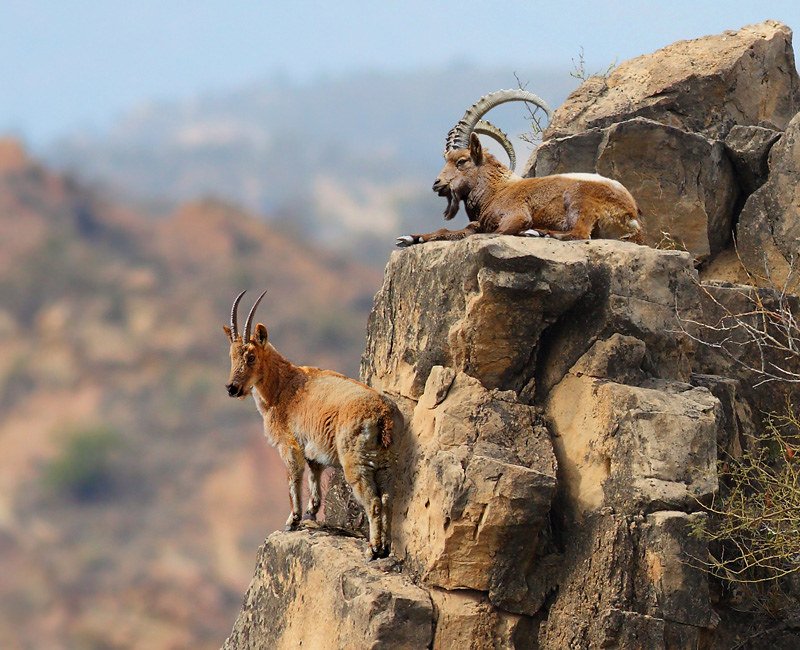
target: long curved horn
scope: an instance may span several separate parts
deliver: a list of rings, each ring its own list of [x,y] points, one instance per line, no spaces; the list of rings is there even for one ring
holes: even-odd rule
[[[480,135],[487,135],[497,141],[504,149],[509,158],[509,164],[508,166],[511,171],[515,171],[516,161],[515,152],[511,143],[507,135],[497,127],[487,121],[481,120],[474,127],[474,132]]]
[[[548,105],[540,98],[534,94],[520,89],[511,89],[507,90],[500,90],[485,96],[480,99],[467,110],[462,118],[450,132],[447,137],[445,150],[469,148],[469,137],[479,120],[491,109],[498,105],[511,101],[523,101],[531,103],[543,109],[547,116],[548,120],[552,119],[552,112]]]
[[[235,341],[238,335],[238,306],[241,299],[246,292],[244,289],[237,297],[234,301],[231,312],[231,327],[232,337]]]
[[[245,327],[243,339],[243,343],[247,343],[250,339],[252,322],[255,312],[261,300],[267,292],[266,289],[259,297],[254,304],[249,314],[245,323]]]

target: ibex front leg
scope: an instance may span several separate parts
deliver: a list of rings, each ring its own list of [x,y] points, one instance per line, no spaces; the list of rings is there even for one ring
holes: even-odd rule
[[[324,469],[323,465],[315,461],[306,459],[309,469],[309,487],[310,497],[307,509],[303,517],[304,520],[316,521],[316,517],[321,505],[321,476]]]
[[[466,227],[460,230],[453,231],[445,229],[441,229],[427,234],[415,234],[402,236],[397,238],[396,243],[397,247],[407,247],[415,244],[432,241],[459,240],[479,232],[479,228],[477,222],[471,222]]]
[[[298,449],[287,446],[279,448],[279,452],[287,468],[287,476],[289,487],[289,493],[291,508],[291,513],[286,523],[285,530],[295,530],[301,520],[302,506],[301,502],[302,490],[302,479],[305,462],[302,452]]]

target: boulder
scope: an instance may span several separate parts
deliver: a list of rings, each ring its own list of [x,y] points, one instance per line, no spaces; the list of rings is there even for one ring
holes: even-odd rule
[[[636,117],[652,119],[688,132],[700,133],[712,139],[723,139],[734,125],[758,125],[782,131],[800,108],[800,80],[797,73],[791,44],[793,32],[784,24],[770,20],[763,23],[697,39],[677,42],[653,53],[625,61],[605,77],[592,77],[571,94],[554,113],[553,120],[543,134],[545,140],[605,127]]]
[[[769,176],[766,182],[748,198],[740,215],[737,228],[737,244],[740,257],[745,266],[763,286],[773,285],[781,289],[786,282],[791,292],[797,293],[800,288],[800,278],[797,269],[797,259],[800,255],[800,113],[788,125],[784,134],[772,147],[769,154]]]
[[[364,563],[364,542],[319,531],[302,530],[288,533],[278,532],[271,534],[259,550],[255,573],[244,599],[243,607],[222,650],[313,648],[406,648],[410,650],[429,647],[433,640],[434,610],[429,594],[406,579],[391,560]]]
[[[715,627],[719,619],[711,608],[706,573],[694,565],[694,559],[706,556],[705,542],[689,533],[696,521],[705,515],[665,511],[637,517],[612,514],[594,514],[573,530],[567,539],[561,584],[540,631],[539,646],[542,650],[559,650],[563,648],[597,649],[610,647],[623,650],[699,647],[705,628]]]
[[[635,336],[647,345],[647,370],[655,376],[687,381],[691,373],[692,344],[687,337],[676,331],[675,302],[691,306],[697,303],[697,286],[689,254],[677,251],[659,251],[625,242],[606,240],[567,242],[481,234],[456,242],[432,242],[393,253],[368,323],[367,344],[361,367],[361,381],[391,394],[417,401],[423,393],[430,370],[437,364],[475,377],[487,388],[514,390],[523,402],[532,402],[539,383],[544,395],[597,339],[606,339],[615,332]],[[546,331],[547,349],[540,349],[540,339]]]
[[[535,613],[543,603],[545,593],[529,593],[524,574],[538,554],[537,539],[546,526],[556,483],[556,464],[548,432],[533,408],[519,403],[514,392],[489,391],[470,376],[437,366],[432,369],[423,394],[416,407],[406,437],[397,450],[398,459],[393,526],[393,550],[425,584],[451,589],[471,589],[487,592],[489,601],[510,611]]]
[[[625,355],[631,344],[618,338],[616,342],[596,343],[550,393],[545,412],[551,424],[559,470],[559,490],[564,496],[562,501],[572,517],[579,520],[610,506],[615,512],[632,514],[662,509],[694,509],[700,500],[708,501],[717,487],[716,460],[717,433],[721,411],[718,400],[706,389],[664,380],[646,380],[640,387],[621,384],[585,369],[609,367],[602,360]],[[642,345],[638,354],[629,355],[630,369],[636,370],[643,355]]]
[[[634,118],[607,127],[543,142],[529,162],[528,176],[539,176],[569,172],[595,172],[619,181],[632,193],[641,209],[645,240],[650,246],[671,247],[689,251],[697,261],[702,261],[720,251],[729,244],[734,210],[739,193],[739,187],[736,175],[723,143],[648,119]]]
[[[745,196],[749,196],[766,181],[769,173],[768,160],[769,151],[781,136],[782,132],[759,126],[747,126],[735,125],[725,137],[724,144],[735,169],[737,179]]]
[[[541,333],[552,324],[589,289],[589,280],[586,256],[582,248],[555,241],[535,241],[517,237],[479,234],[457,242],[432,242],[395,252],[391,257],[384,280],[369,318],[367,348],[362,358],[361,379],[371,386],[415,400],[421,396],[431,369],[438,364],[478,378],[485,387],[523,391],[530,380],[531,360],[535,355]]]
[[[495,650],[532,650],[537,649],[538,623],[529,617],[508,613],[493,607],[481,593],[465,590],[449,591],[441,589],[432,589],[430,593],[436,610],[437,620],[433,650],[465,650],[469,648],[491,648]]]

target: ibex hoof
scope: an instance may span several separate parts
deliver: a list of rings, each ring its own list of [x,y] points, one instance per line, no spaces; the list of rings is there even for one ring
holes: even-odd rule
[[[420,242],[420,238],[416,236],[410,235],[404,235],[406,236],[401,236],[396,239],[396,246],[401,247],[407,247],[416,244]]]
[[[303,516],[302,521],[312,521],[316,522],[316,513],[313,513],[309,511],[305,512]]]
[[[390,553],[390,545],[382,545],[377,547],[373,547],[370,543],[365,554],[365,556],[367,561],[371,561],[376,559],[385,558],[389,557]]]
[[[291,518],[286,524],[284,530],[289,531],[297,530],[299,526],[300,519],[299,518]]]
[[[530,230],[526,230],[521,233],[523,236],[530,237],[542,237],[542,234],[538,231],[534,229],[528,229]]]

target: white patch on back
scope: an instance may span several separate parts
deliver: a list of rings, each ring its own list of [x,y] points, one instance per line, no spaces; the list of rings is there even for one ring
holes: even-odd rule
[[[625,187],[617,181],[595,173],[565,173],[556,175],[569,178],[576,180],[580,180],[605,183],[613,187],[618,190],[627,191]]]

